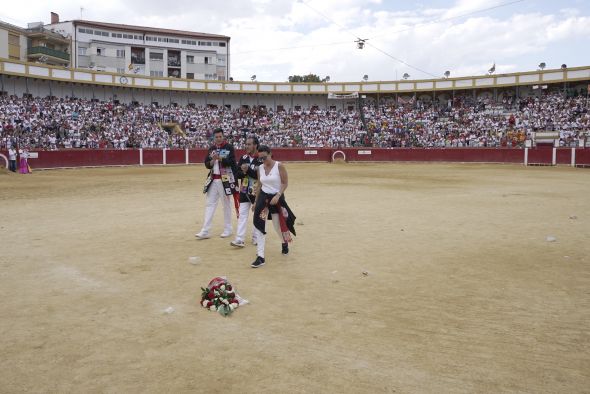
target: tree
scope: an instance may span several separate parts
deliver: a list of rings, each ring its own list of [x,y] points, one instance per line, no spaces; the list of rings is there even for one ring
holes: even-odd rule
[[[321,78],[318,75],[309,73],[311,74],[300,76],[302,75],[297,75],[289,76],[288,78],[288,82],[291,83],[298,83],[302,82],[306,83],[311,82],[321,82]]]

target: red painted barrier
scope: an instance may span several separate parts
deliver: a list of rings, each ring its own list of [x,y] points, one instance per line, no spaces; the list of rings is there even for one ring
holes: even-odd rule
[[[520,164],[524,162],[524,149],[497,148],[438,148],[434,149],[408,148],[383,149],[377,148],[345,148],[341,149],[327,148],[312,148],[306,149],[284,148],[273,149],[273,154],[276,159],[282,161],[300,162],[301,161],[330,162],[334,152],[343,151],[348,162],[389,161],[494,163],[513,163]],[[32,151],[38,153],[38,158],[30,158],[29,163],[33,169],[46,168],[96,166],[140,165],[140,150],[111,150],[69,149],[56,151]],[[528,149],[528,164],[540,164],[551,165],[553,149],[541,149]],[[161,165],[163,161],[163,151],[159,149],[143,149],[143,164],[148,165]],[[185,164],[185,149],[166,150],[166,164]],[[207,153],[206,149],[189,149],[189,164],[202,164]],[[576,148],[575,164],[590,166],[590,149]],[[571,164],[571,148],[557,148],[556,157],[557,164],[566,165]],[[243,154],[244,150],[236,150],[236,160]],[[3,155],[7,155],[7,151],[2,151]]]
[[[173,149],[171,150],[166,150],[166,164],[184,164],[185,162],[185,151],[183,148],[182,150],[178,149]]]
[[[143,163],[144,165],[163,164],[163,151],[160,149],[144,149],[143,152]]]
[[[70,150],[48,151],[34,151],[38,153],[38,158],[29,158],[28,162],[32,169],[39,168],[75,167],[88,166],[106,166],[129,165],[139,165],[139,150]]]
[[[576,165],[581,165],[590,166],[590,149],[586,148],[587,149],[581,148],[577,148],[576,150],[575,157],[575,161]]]
[[[289,148],[273,148],[272,150],[273,158],[280,161],[316,161],[327,162],[331,161],[331,156],[333,151],[338,149],[320,148],[299,149]]]
[[[559,148],[557,149],[556,150],[556,164],[571,164],[571,155],[572,149],[570,148]]]
[[[204,161],[208,151],[204,149],[190,149],[189,152],[189,163],[194,164],[200,163],[200,164],[204,163]]]
[[[406,148],[384,149],[362,148],[357,149],[347,148],[342,150],[346,155],[348,161],[418,161],[435,162],[439,161],[444,162],[482,162],[505,163],[524,163],[524,150],[520,149],[471,148],[426,149],[414,148]]]
[[[552,159],[553,149],[548,149],[543,148],[539,149],[529,149],[528,154],[528,164],[533,164],[552,165]]]

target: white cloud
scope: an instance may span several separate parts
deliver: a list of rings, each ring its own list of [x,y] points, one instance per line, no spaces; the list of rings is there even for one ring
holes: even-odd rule
[[[500,0],[457,0],[448,8],[417,6],[410,10],[392,8],[391,2],[376,0],[305,0],[301,1],[275,0],[231,0],[205,3],[186,0],[167,2],[152,0],[104,0],[99,3],[83,0],[80,4],[62,0],[55,0],[49,5],[43,0],[6,4],[0,12],[0,19],[19,24],[40,20],[48,21],[50,11],[56,11],[65,19],[79,18],[79,5],[83,6],[85,19],[223,34],[231,36],[231,74],[236,79],[248,80],[255,73],[260,81],[284,81],[290,75],[312,72],[321,76],[330,75],[332,81],[358,81],[365,73],[373,80],[392,80],[407,72],[414,78],[425,78],[430,76],[396,61],[378,51],[375,47],[418,68],[438,76],[450,69],[452,76],[484,74],[495,60],[497,72],[532,70],[539,61],[546,61],[549,67],[557,67],[562,63],[584,65],[590,64],[590,54],[575,45],[590,35],[590,14],[576,6],[567,8],[556,5],[553,11],[529,11],[519,3],[515,6],[506,6],[500,14],[477,11],[501,4]],[[356,50],[355,37],[369,38],[365,50]],[[501,17],[507,11],[513,11],[512,15]]]

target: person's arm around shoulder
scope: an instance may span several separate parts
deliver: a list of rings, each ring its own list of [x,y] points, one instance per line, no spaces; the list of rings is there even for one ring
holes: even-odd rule
[[[259,179],[258,174],[258,170],[261,165],[262,165],[258,160],[258,158],[255,158],[249,165],[248,170],[247,168],[246,175],[247,175],[251,178],[255,179]]]
[[[243,179],[247,174],[247,170],[244,170],[245,165],[249,164],[246,158],[248,156],[246,155],[243,156],[239,158],[241,159],[238,161],[237,167],[236,178],[241,179]]]

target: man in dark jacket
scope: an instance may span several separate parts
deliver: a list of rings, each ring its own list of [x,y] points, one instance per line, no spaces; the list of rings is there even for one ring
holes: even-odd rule
[[[240,192],[239,197],[239,215],[236,234],[236,238],[230,243],[233,247],[245,247],[245,239],[249,212],[255,199],[254,191],[258,177],[258,166],[262,163],[258,157],[257,150],[259,146],[259,142],[257,136],[249,136],[246,140],[245,147],[246,153],[240,159],[238,163],[237,177],[239,181]],[[253,237],[253,242],[257,241]]]
[[[206,206],[203,226],[200,232],[194,235],[199,239],[205,239],[210,238],[210,231],[216,207],[220,199],[222,200],[224,212],[224,229],[220,237],[225,238],[232,235],[231,204],[233,194],[237,193],[236,186],[236,179],[235,175],[237,171],[234,149],[232,145],[225,141],[223,130],[219,128],[214,131],[214,145],[209,148],[208,153],[204,161],[205,165],[210,171],[203,191],[206,195]]]

